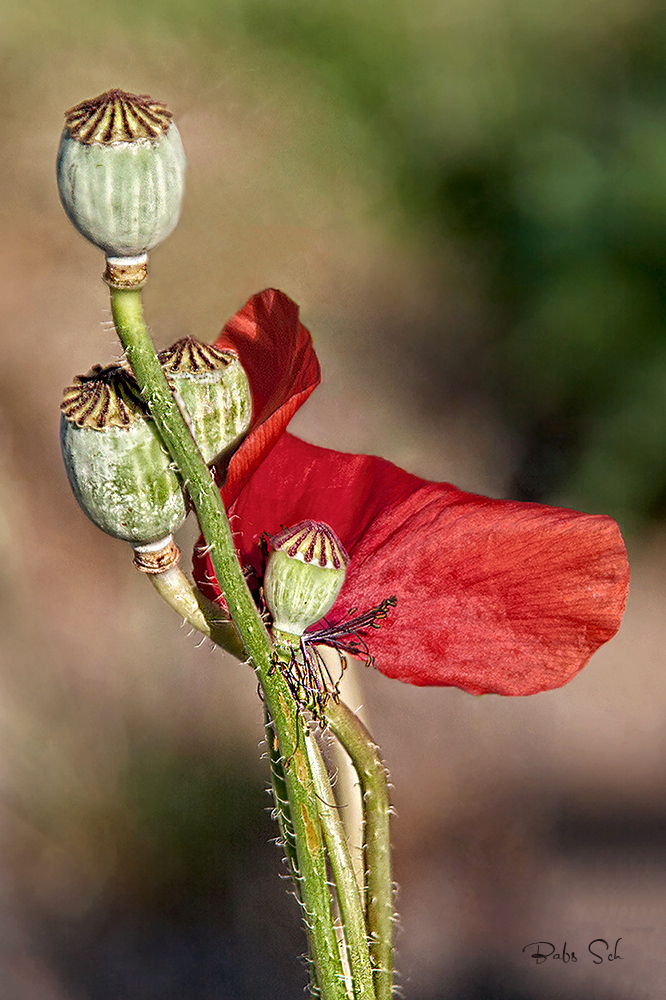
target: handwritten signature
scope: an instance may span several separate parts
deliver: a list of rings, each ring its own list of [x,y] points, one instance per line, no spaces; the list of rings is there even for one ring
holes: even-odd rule
[[[535,960],[536,965],[544,964],[548,959],[565,963],[575,963],[579,961],[574,949],[568,950],[566,940],[560,951],[556,951],[556,946],[550,942],[538,941],[527,945],[522,949],[524,954],[528,949],[536,948],[536,951],[527,956]],[[623,960],[624,956],[618,953],[618,947],[622,938],[615,939],[614,948],[606,939],[598,938],[589,943],[587,949],[591,956],[594,964],[600,965],[607,961]]]

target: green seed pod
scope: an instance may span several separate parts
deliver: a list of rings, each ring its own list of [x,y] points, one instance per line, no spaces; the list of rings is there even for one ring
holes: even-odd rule
[[[334,532],[327,525],[307,520],[269,539],[270,551],[263,583],[265,601],[273,617],[274,630],[294,636],[301,636],[309,626],[320,620],[332,607],[344,583],[348,556]]]
[[[112,90],[68,110],[57,158],[57,179],[61,201],[75,228],[110,257],[130,258],[143,255],[167,237],[178,222],[184,185],[185,155],[178,130],[165,106],[147,96]]]
[[[248,379],[236,355],[200,342],[191,337],[180,340],[170,348],[160,353],[159,358],[166,375],[185,409],[192,434],[207,464],[211,464],[237,446],[248,432],[252,417],[252,399]]]
[[[186,501],[179,478],[148,414],[132,374],[121,365],[97,366],[65,390],[61,410],[61,450],[70,485],[79,504],[86,515],[106,533],[134,544],[145,544],[165,538],[183,522],[187,513]]]

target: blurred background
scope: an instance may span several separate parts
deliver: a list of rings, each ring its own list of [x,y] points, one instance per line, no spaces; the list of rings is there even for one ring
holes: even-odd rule
[[[69,493],[58,450],[59,401],[73,376],[117,356],[100,254],[73,231],[58,203],[53,166],[65,109],[114,86],[164,100],[176,115],[190,163],[182,223],[152,258],[145,308],[160,349],[189,332],[208,341],[256,290],[277,285],[298,302],[323,364],[324,382],[291,424],[294,431],[315,444],[383,455],[416,474],[496,496],[548,501],[616,516],[626,535],[634,572],[623,630],[567,688],[527,699],[473,698],[455,690],[413,689],[359,668],[361,699],[394,779],[398,982],[407,1000],[661,999],[666,965],[666,626],[664,613],[666,534],[666,4],[659,0],[208,0],[0,1],[0,333],[5,361],[0,370],[0,994],[4,1000],[287,1000],[304,994],[304,940],[274,838],[253,674],[188,635],[131,565],[130,550],[89,525]],[[533,963],[522,947],[539,940],[576,951],[578,963]],[[586,946],[597,937],[619,943],[622,961],[594,964]]]

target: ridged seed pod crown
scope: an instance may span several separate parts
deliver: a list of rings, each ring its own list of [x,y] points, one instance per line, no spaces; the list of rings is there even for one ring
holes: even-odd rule
[[[248,432],[252,417],[252,399],[248,378],[236,355],[188,337],[181,340],[160,354],[159,358],[168,380],[184,404],[189,420],[191,432],[207,464],[211,464],[234,449]]]
[[[166,238],[178,222],[184,186],[185,155],[178,129],[165,105],[148,97],[112,89],[67,111],[57,159],[57,179],[61,201],[75,228],[110,257],[130,258],[143,255]]]
[[[121,365],[112,365],[105,368],[97,366],[66,389],[61,407],[61,450],[70,485],[79,504],[86,515],[106,533],[134,544],[144,544],[163,539],[182,524],[188,512],[180,480],[148,414],[133,376]]]

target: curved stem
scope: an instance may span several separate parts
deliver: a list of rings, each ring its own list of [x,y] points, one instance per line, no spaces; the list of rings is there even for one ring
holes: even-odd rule
[[[376,1000],[392,1000],[392,978],[393,894],[390,854],[390,805],[387,774],[376,745],[366,728],[344,703],[331,699],[327,706],[326,716],[332,731],[350,756],[359,777],[364,808],[364,863],[366,883],[366,902],[367,924]]]
[[[179,566],[175,566],[161,573],[147,574],[154,588],[171,608],[194,628],[240,660],[245,659],[245,651],[238,634],[227,612],[206,599],[190,582]]]
[[[238,634],[258,676],[275,729],[282,757],[295,837],[305,923],[316,970],[316,978],[324,1000],[343,1000],[346,994],[340,955],[336,939],[327,880],[326,863],[311,772],[304,744],[303,722],[283,676],[273,663],[271,641],[256,607],[238,561],[227,517],[217,488],[170,391],[143,317],[140,290],[111,287],[111,306],[117,332],[164,444],[180,471],[208,545],[212,564]]]
[[[302,884],[298,860],[298,854],[285,771],[285,764],[280,752],[272,720],[267,710],[265,710],[265,729],[270,765],[272,790],[275,807],[274,813],[280,832],[282,845],[294,886],[297,900],[303,907]],[[312,997],[321,996],[317,975],[317,967],[312,948],[313,942],[308,938],[310,969],[312,980]]]
[[[273,796],[275,807],[275,817],[279,828],[286,859],[299,901],[301,900],[301,888],[296,843],[283,761],[271,718],[267,710],[265,710],[265,733],[270,765]]]
[[[336,778],[334,789],[336,800],[339,804],[344,804],[341,814],[358,883],[362,890],[362,900],[365,913],[365,881],[363,847],[364,818],[363,811],[364,804],[361,795],[359,779],[355,768],[347,752],[336,738],[330,749],[330,762],[335,766]],[[359,671],[367,669],[347,656],[347,662],[340,686],[340,696],[348,707],[355,706],[352,710],[368,729],[367,711],[363,705],[363,698],[359,675]],[[318,650],[325,655],[325,647]],[[324,757],[329,761],[329,751]]]
[[[306,742],[315,788],[319,801],[319,812],[332,873],[336,888],[350,968],[355,1000],[376,1000],[362,902],[345,833],[323,759],[313,736],[310,734]]]

